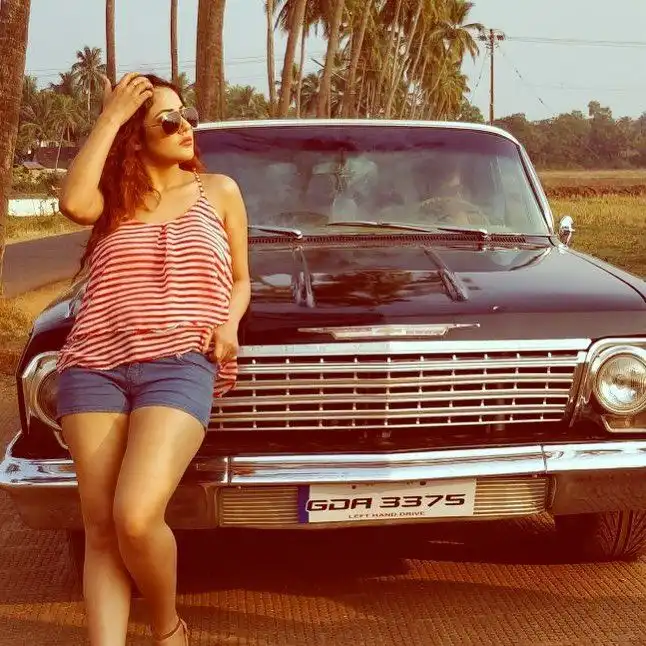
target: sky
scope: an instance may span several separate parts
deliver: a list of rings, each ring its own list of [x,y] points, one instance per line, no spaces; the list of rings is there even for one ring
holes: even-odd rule
[[[495,52],[495,115],[499,117],[515,113],[525,113],[529,119],[541,119],[576,109],[586,112],[589,101],[596,100],[611,108],[615,116],[638,116],[646,111],[644,72],[646,68],[646,2],[642,0],[614,0],[611,5],[594,0],[475,0],[471,20],[502,31],[506,36]],[[75,59],[75,52],[86,45],[105,48],[104,0],[32,0],[26,71],[38,77],[41,85],[57,80],[59,72],[69,69]],[[169,74],[169,0],[116,0],[116,41],[118,74],[134,70],[165,75]],[[228,0],[225,18],[225,60],[227,80],[234,84],[253,85],[267,92],[265,17],[262,0]],[[179,0],[178,34],[180,69],[194,78],[197,0]],[[465,61],[464,71],[470,78],[471,99],[487,117],[489,102],[489,63],[483,52],[475,61]],[[323,60],[326,45],[320,38],[312,37],[308,53],[310,59]],[[286,38],[277,35],[276,49],[277,75],[280,72]],[[307,72],[317,69],[316,62],[308,60]],[[561,42],[528,42],[536,39],[554,39]],[[575,41],[597,41],[594,45]]]

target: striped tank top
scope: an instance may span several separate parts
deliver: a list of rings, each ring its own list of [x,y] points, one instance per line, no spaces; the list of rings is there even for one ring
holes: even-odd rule
[[[224,225],[207,198],[199,175],[195,173],[199,194],[197,201],[179,217],[163,223],[146,223],[130,219],[99,241],[90,258],[88,283],[73,326],[60,352],[57,366],[58,372],[72,366],[101,370],[108,370],[126,363],[147,361],[193,351],[200,351],[214,327],[228,320],[232,283],[232,261],[228,238]],[[233,360],[219,365],[214,394],[220,397],[236,383],[237,362]]]

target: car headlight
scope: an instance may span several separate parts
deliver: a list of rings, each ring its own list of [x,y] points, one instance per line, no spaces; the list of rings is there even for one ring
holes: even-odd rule
[[[28,366],[22,376],[23,392],[28,415],[34,416],[55,430],[60,430],[60,426],[56,420],[58,385],[58,373],[56,369],[57,353],[48,352],[35,357]]]
[[[48,373],[42,378],[34,395],[34,407],[35,411],[42,420],[54,425],[58,428],[56,421],[57,407],[58,378],[57,372],[53,371]]]
[[[646,353],[643,349],[635,347],[623,347],[610,350],[598,357],[593,387],[594,393],[600,405],[609,412],[618,415],[633,415],[646,408]]]

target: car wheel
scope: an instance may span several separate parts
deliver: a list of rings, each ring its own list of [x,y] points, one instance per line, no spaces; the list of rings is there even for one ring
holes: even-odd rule
[[[621,560],[626,561],[634,560],[646,553],[646,511],[617,511],[611,512],[559,516],[555,517],[556,530],[562,544],[570,555],[578,560],[603,561]]]

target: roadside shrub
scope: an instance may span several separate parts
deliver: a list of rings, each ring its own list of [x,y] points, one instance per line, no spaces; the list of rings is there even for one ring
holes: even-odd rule
[[[53,172],[43,171],[30,171],[21,166],[12,168],[12,176],[11,197],[39,197],[43,196],[52,197],[56,197],[62,181],[62,174]]]

